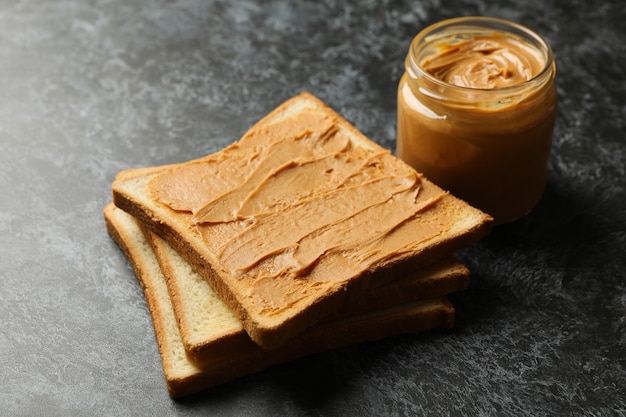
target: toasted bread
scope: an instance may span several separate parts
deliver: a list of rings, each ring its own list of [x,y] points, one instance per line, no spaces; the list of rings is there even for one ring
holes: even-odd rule
[[[216,351],[202,363],[193,362],[187,355],[165,279],[157,259],[138,222],[131,216],[110,204],[104,208],[104,217],[108,232],[121,249],[132,266],[144,292],[152,319],[161,358],[167,388],[171,398],[180,398],[277,364],[322,351],[406,333],[415,333],[437,328],[452,328],[454,320],[454,310],[445,297],[410,302],[358,314],[347,315],[310,328],[278,349],[270,350],[263,349],[249,339],[237,347],[235,354],[224,355]],[[210,294],[210,288],[206,286],[204,291],[191,295],[186,291],[178,294],[181,303],[200,301],[219,310],[225,306],[219,299]],[[208,337],[217,341],[220,337],[212,337],[211,332],[220,333],[219,329],[207,328]],[[230,323],[230,317],[224,321]]]
[[[201,276],[164,240],[153,233],[144,230],[165,277],[186,352],[194,362],[206,362],[217,356],[222,360],[232,355],[238,355],[239,347],[252,343],[237,318]],[[440,297],[466,288],[469,282],[469,272],[467,268],[454,259],[447,259],[430,267],[367,292],[353,300],[349,299],[343,307],[323,321],[337,320],[344,316],[364,313],[379,310],[412,301]]]
[[[265,348],[275,348],[340,308],[348,299],[420,268],[436,263],[487,234],[492,224],[491,217],[441,189],[363,135],[338,114],[310,94],[304,93],[281,105],[249,130],[240,141],[217,153],[202,159],[167,167],[121,172],[113,183],[113,200],[116,205],[139,219],[149,229],[167,240],[209,283],[235,313],[252,339]],[[282,181],[293,181],[297,184],[280,193],[262,193]],[[306,152],[316,153],[306,146],[330,148],[321,163]],[[302,145],[305,153],[285,161],[286,148]],[[300,190],[302,178],[315,181],[316,188]],[[262,195],[260,209],[250,202],[250,196]],[[332,191],[326,192],[327,184],[334,184]],[[300,226],[307,220],[315,226]]]

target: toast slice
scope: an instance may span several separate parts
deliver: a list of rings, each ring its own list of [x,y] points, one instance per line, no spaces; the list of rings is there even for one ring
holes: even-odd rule
[[[405,303],[359,314],[349,315],[312,327],[276,350],[266,350],[249,340],[237,348],[235,355],[225,356],[216,352],[202,364],[192,361],[187,355],[167,286],[166,279],[146,237],[136,220],[110,204],[104,208],[104,218],[108,232],[121,249],[131,264],[142,287],[152,319],[161,358],[167,388],[171,398],[180,398],[274,365],[318,352],[405,333],[415,333],[437,328],[452,328],[454,319],[454,309],[444,297]],[[206,292],[193,295],[194,300],[206,297],[207,304],[219,309],[223,308],[223,302]],[[182,298],[190,296],[187,292],[177,295]],[[207,331],[219,333],[220,329],[214,328]],[[180,302],[190,302],[184,299]]]
[[[275,348],[341,307],[349,294],[356,296],[417,269],[438,262],[489,233],[492,223],[491,217],[441,189],[370,140],[322,102],[309,94],[302,93],[281,105],[260,121],[237,142],[221,151],[201,159],[159,169],[121,172],[113,183],[113,201],[119,207],[136,217],[152,231],[164,238],[203,276],[235,313],[252,339],[265,348]]]
[[[241,323],[205,280],[164,240],[153,233],[143,230],[154,252],[166,281],[186,352],[194,362],[205,363],[216,357],[222,360],[232,355],[238,355],[240,347],[253,343],[245,332]],[[469,272],[465,266],[453,259],[447,259],[430,267],[406,277],[374,289],[353,300],[349,299],[340,310],[326,318],[322,322],[337,320],[344,316],[364,313],[412,301],[441,297],[453,292],[465,289],[469,283]]]

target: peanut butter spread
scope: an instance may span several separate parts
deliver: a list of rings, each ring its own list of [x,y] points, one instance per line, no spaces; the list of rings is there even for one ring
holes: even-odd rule
[[[435,52],[421,62],[421,66],[424,70],[442,81],[462,87],[485,89],[501,88],[522,83],[535,77],[543,68],[545,64],[535,48],[510,36],[498,35],[476,35],[462,41],[448,42],[434,46]]]
[[[197,231],[217,258],[216,267],[246,283],[251,289],[247,296],[265,304],[267,313],[278,312],[307,295],[307,288],[326,285],[360,275],[373,266],[397,258],[418,244],[444,232],[448,214],[430,211],[446,193],[437,187],[426,186],[415,171],[381,148],[371,149],[355,145],[332,117],[313,111],[307,111],[248,132],[240,141],[213,155],[172,168],[154,177],[149,184],[151,195],[166,206],[187,216],[191,228]]]

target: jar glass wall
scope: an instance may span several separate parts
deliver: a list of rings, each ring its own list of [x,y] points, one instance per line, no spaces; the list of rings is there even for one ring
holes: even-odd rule
[[[468,17],[448,20],[426,28],[413,39],[405,64],[406,70],[399,83],[398,94],[397,155],[438,185],[493,216],[497,223],[510,222],[529,212],[538,203],[544,190],[557,102],[554,80],[556,70],[551,47],[541,36],[522,26],[505,20],[481,17]]]

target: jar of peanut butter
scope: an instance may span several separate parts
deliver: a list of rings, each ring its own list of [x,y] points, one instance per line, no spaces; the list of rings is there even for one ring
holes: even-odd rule
[[[412,41],[405,63],[405,72],[400,81],[398,89],[397,155],[438,185],[493,216],[496,223],[511,222],[530,212],[539,201],[544,190],[557,104],[557,96],[554,80],[556,71],[552,48],[540,35],[518,24],[501,19],[481,17],[464,17],[444,21],[424,29]]]

